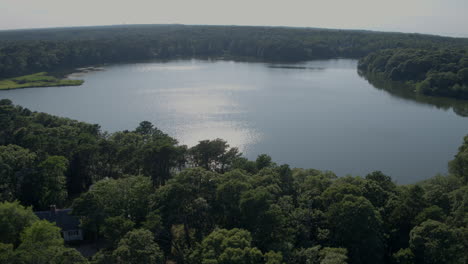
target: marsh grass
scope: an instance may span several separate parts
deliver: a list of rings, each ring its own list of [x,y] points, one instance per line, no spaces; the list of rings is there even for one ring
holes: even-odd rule
[[[46,72],[42,72],[33,74],[1,80],[0,81],[0,90],[14,89],[34,87],[42,87],[63,86],[75,86],[80,85],[85,81],[81,80],[77,80],[61,79],[51,76]]]

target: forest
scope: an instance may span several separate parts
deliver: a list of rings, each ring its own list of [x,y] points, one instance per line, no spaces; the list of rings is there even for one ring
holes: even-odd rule
[[[231,147],[222,139],[201,141],[190,149],[144,120],[133,131],[103,132],[99,126],[43,113],[33,112],[4,98],[0,103],[0,263],[150,263],[239,264],[326,263],[330,264],[413,263],[466,263],[468,244],[468,135],[451,162],[448,175],[437,175],[422,182],[401,186],[379,170],[362,176],[337,177],[333,172],[304,168],[291,168],[285,164],[275,164],[270,156],[263,154],[252,160],[245,159],[236,147]],[[37,218],[32,211],[47,210],[52,203],[61,208],[73,208],[72,213],[80,218],[87,242],[101,244],[99,252],[89,259],[84,258],[72,245],[65,244],[57,226]]]
[[[417,93],[424,95],[450,97],[461,99],[468,99],[468,49],[451,49],[443,48],[431,50],[417,49],[405,48],[407,49],[390,49],[378,51],[371,54],[360,60],[358,68],[364,72],[364,76],[374,75],[381,76],[385,79],[404,83]]]
[[[20,76],[40,72],[61,71],[82,66],[144,60],[204,57],[270,61],[304,61],[314,59],[347,58],[362,58],[371,53],[385,49],[406,48],[422,49],[431,51],[441,48],[450,48],[459,49],[468,47],[468,39],[416,34],[390,33],[354,30],[339,30],[308,28],[229,26],[150,25],[149,25],[130,25],[126,26],[112,26],[0,31],[0,79]]]

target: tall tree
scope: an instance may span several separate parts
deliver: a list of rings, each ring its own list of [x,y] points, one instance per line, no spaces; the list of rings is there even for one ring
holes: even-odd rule
[[[0,200],[5,201],[11,201],[22,198],[22,195],[27,195],[21,192],[23,180],[30,178],[34,174],[35,170],[37,156],[29,150],[16,145],[9,145],[5,146],[0,146]]]
[[[199,166],[207,170],[217,171],[218,172],[223,173],[228,170],[234,161],[241,155],[236,147],[230,148],[229,144],[225,141],[221,139],[216,139],[214,140],[203,140],[198,143],[195,147],[190,148],[189,153],[192,161],[195,166]]]
[[[27,227],[31,226],[35,222],[39,220],[30,207],[25,207],[19,204],[19,201],[11,202],[4,202],[0,203],[0,241],[1,243],[18,245],[20,240],[20,235],[23,230]]]
[[[223,229],[217,229],[207,236],[202,242],[200,247],[193,253],[193,263],[210,264],[255,264],[263,262],[263,255],[261,251],[251,245],[252,239],[250,234],[248,231],[240,229],[233,229],[229,230]]]
[[[48,158],[39,164],[40,172],[42,176],[41,188],[40,203],[39,203],[42,208],[46,208],[52,205],[63,206],[66,201],[67,196],[66,183],[65,173],[68,167],[68,161],[65,157],[59,156],[49,156]]]
[[[368,200],[362,197],[350,196],[344,196],[342,201],[332,204],[327,212],[327,217],[330,225],[331,233],[331,241],[335,246],[344,247],[348,250],[351,263],[380,263],[383,261],[384,245],[382,229],[382,221],[380,215]]]
[[[113,251],[113,255],[116,259],[116,263],[121,264],[139,264],[143,263],[154,264],[164,264],[164,257],[162,252],[154,241],[153,239],[153,235],[150,231],[143,229],[137,229],[127,233],[119,242],[117,248]]]

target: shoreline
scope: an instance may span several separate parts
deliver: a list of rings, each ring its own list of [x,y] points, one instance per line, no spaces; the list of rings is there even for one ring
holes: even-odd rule
[[[55,77],[51,74],[46,72],[41,72],[33,74],[21,76],[0,80],[0,90],[9,90],[30,88],[43,87],[53,87],[74,86],[78,86],[83,84],[85,80],[75,80],[64,78],[59,78]]]

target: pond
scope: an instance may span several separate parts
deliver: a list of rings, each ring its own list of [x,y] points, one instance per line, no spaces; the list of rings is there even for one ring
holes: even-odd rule
[[[416,97],[411,93],[401,92],[397,89],[383,89],[381,83],[373,85],[357,73],[357,60],[337,59],[292,64],[278,63],[240,62],[216,60],[183,60],[113,65],[106,66],[100,71],[73,74],[69,77],[86,80],[83,86],[35,88],[0,91],[0,98],[9,98],[15,103],[30,109],[101,125],[103,130],[111,132],[135,128],[140,121],[148,120],[165,132],[178,139],[181,144],[195,145],[199,140],[221,138],[227,140],[230,145],[238,147],[249,158],[254,160],[258,154],[267,153],[279,164],[287,163],[292,167],[312,168],[332,171],[341,176],[349,174],[363,176],[372,171],[381,170],[399,183],[413,183],[447,171],[447,162],[452,159],[468,130],[468,119],[461,113],[467,113],[464,102],[442,99]]]

